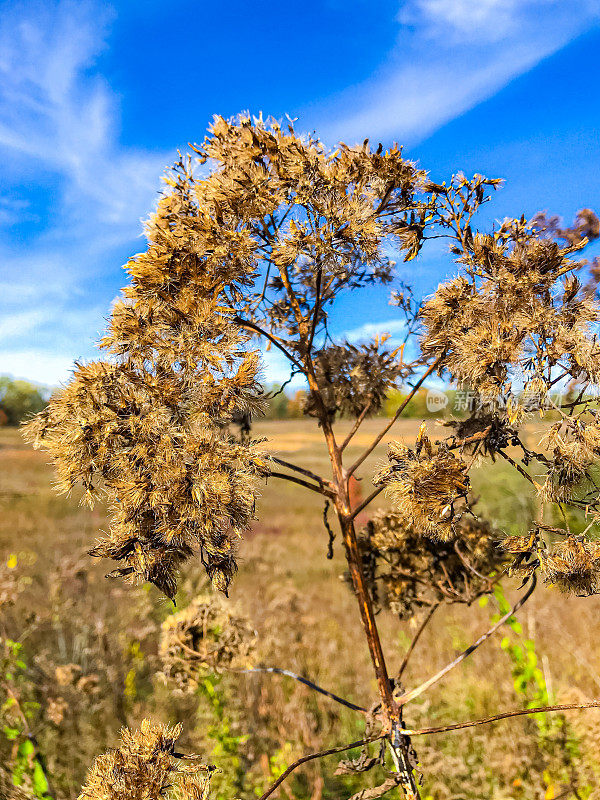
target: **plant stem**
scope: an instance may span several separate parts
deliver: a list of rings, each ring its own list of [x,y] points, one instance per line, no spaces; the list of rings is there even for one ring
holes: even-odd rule
[[[394,416],[363,453],[348,470],[348,477],[354,473],[380,442],[398,419],[408,404],[413,398],[428,376],[432,374],[439,364],[441,359],[438,359],[428,368],[412,389],[395,413]]]
[[[328,496],[331,496],[331,491],[327,490],[324,486],[315,485],[293,475],[290,475],[276,471],[270,471],[266,478],[274,477],[293,482],[320,494]]]
[[[349,750],[384,738],[384,733],[373,737],[353,742],[347,745],[332,748],[305,756],[299,759],[289,766],[275,782],[262,794],[258,800],[266,800],[296,768],[309,761]]]
[[[580,704],[568,704],[522,709],[505,712],[489,717],[476,720],[436,727],[413,730],[407,730],[406,733],[411,736],[422,735],[428,735],[447,732],[491,723],[509,718],[540,713],[544,713],[580,709],[600,708],[600,701],[590,701],[592,702]]]
[[[396,677],[396,681],[399,682],[406,668],[417,643],[441,602],[437,602],[430,608],[417,630],[401,663]]]
[[[527,591],[504,616],[499,619],[494,625],[475,642],[457,657],[438,672],[423,683],[405,694],[400,698],[399,703],[404,705],[419,696],[437,682],[472,653],[493,634],[524,605],[535,589],[537,580],[534,572],[532,576],[531,585]]]

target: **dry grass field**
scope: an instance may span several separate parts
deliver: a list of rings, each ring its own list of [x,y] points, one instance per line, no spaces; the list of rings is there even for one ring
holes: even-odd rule
[[[52,471],[45,456],[26,447],[17,430],[0,429],[0,635],[22,642],[23,668],[15,679],[21,703],[32,702],[29,725],[57,800],[74,799],[93,756],[115,743],[121,725],[136,725],[144,716],[185,724],[182,748],[201,753],[224,770],[214,781],[217,798],[252,797],[298,755],[361,736],[361,718],[287,678],[273,675],[223,674],[192,696],[175,691],[162,676],[157,653],[159,627],[174,608],[151,587],[133,587],[103,578],[110,565],[93,563],[85,553],[107,521],[104,510],[82,508],[77,497],[57,497],[52,489]],[[272,479],[263,489],[254,528],[240,545],[240,569],[229,598],[250,617],[261,639],[260,660],[266,665],[291,669],[366,707],[377,696],[353,597],[345,581],[343,552],[337,540],[333,560],[326,560],[327,543],[320,498],[289,483]],[[521,614],[522,631],[505,630],[408,708],[405,721],[411,726],[425,726],[469,719],[524,705],[544,686],[552,700],[600,696],[600,598],[566,598],[542,585]],[[566,725],[544,726],[532,719],[501,722],[491,726],[414,740],[426,776],[423,795],[433,798],[599,797],[595,772],[599,711],[569,713]],[[440,609],[419,643],[405,676],[409,687],[435,672],[488,627],[495,600],[484,607]],[[504,532],[517,532],[527,524],[534,501],[524,481],[516,480],[503,463],[479,468],[474,481],[480,509]],[[269,451],[327,475],[327,458],[316,427],[308,420],[257,423],[253,434],[267,437]],[[334,777],[336,757],[310,763],[280,790],[281,798],[345,798],[376,776]],[[401,660],[415,627],[382,613],[379,619],[392,673]],[[207,588],[200,565],[186,568],[178,598],[179,607]],[[349,449],[349,458],[372,439],[382,421],[367,421]],[[362,494],[370,492],[369,476],[386,451],[381,446],[363,467]],[[394,436],[414,441],[418,422],[400,421]],[[527,653],[524,641],[529,640],[531,675],[515,661],[513,646]],[[579,787],[577,796],[564,788],[568,771]],[[516,597],[516,580],[504,582],[508,597]],[[10,741],[0,743],[0,755],[10,757]],[[6,662],[2,685],[8,684]]]

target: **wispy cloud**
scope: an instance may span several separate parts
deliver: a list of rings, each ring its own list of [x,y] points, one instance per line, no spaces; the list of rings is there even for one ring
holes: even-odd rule
[[[123,147],[118,141],[120,114],[119,99],[94,65],[105,44],[113,13],[105,3],[65,1],[46,2],[4,3],[0,22],[0,170],[5,188],[0,203],[0,229],[4,229],[0,251],[0,370],[52,382],[65,376],[65,364],[77,355],[90,354],[92,338],[103,328],[103,305],[99,305],[98,282],[118,266],[122,248],[141,233],[140,219],[148,212],[160,186],[159,176],[173,156],[165,153],[147,152]],[[11,236],[14,227],[26,221],[37,221],[24,243],[20,235]],[[45,183],[41,198],[53,200],[37,214],[35,188],[39,180]],[[22,196],[28,191],[34,191],[31,200]]]
[[[423,139],[444,123],[460,115],[480,102],[600,21],[600,4],[594,0],[421,0],[406,0],[402,4],[397,18],[399,29],[396,45],[382,68],[361,85],[329,101],[327,109],[313,109],[329,118],[326,132],[329,139],[361,140],[365,137],[398,140],[411,144]]]
[[[366,323],[358,327],[346,331],[344,336],[349,342],[353,343],[371,340],[375,337],[385,334],[390,335],[392,339],[406,329],[406,323],[400,319],[392,319]]]

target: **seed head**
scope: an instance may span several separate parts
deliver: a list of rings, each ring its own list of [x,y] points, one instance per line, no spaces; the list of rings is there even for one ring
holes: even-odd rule
[[[244,668],[251,662],[254,652],[256,635],[248,620],[226,602],[220,595],[211,594],[198,596],[184,609],[168,617],[162,625],[160,651],[160,656],[165,674],[176,681],[180,687],[192,691],[207,674],[224,669]]]
[[[131,731],[125,728],[121,732],[121,744],[119,748],[97,757],[88,774],[86,782],[79,796],[79,800],[191,800],[207,800],[211,768],[203,766],[192,760],[188,763],[174,754],[175,744],[181,733],[181,725],[173,727],[154,724],[145,718],[139,730]]]

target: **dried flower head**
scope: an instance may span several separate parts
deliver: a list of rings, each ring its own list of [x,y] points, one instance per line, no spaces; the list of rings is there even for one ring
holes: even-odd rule
[[[584,408],[575,418],[563,416],[559,422],[552,425],[541,439],[541,443],[550,454],[546,462],[548,470],[545,482],[542,488],[543,496],[555,502],[568,501],[591,487],[594,495],[595,485],[590,472],[595,465],[600,455],[600,426],[596,410]]]
[[[379,412],[388,391],[396,382],[402,373],[402,363],[398,356],[400,349],[389,350],[381,347],[388,337],[380,337],[373,343],[362,345],[354,345],[347,343],[332,346],[318,352],[313,358],[315,372],[320,394],[332,419],[336,414],[358,417],[368,406],[368,414]],[[320,406],[316,401],[313,393],[308,393],[304,409],[305,413],[318,416]]]
[[[596,543],[587,541],[574,537],[570,537],[554,546],[550,552],[541,558],[541,568],[547,582],[554,584],[563,591],[572,592],[580,596],[586,596],[600,592],[600,547]]]
[[[254,651],[256,635],[248,620],[226,602],[221,596],[212,594],[197,597],[184,609],[168,617],[162,625],[160,651],[160,656],[165,674],[176,681],[181,688],[193,690],[206,674],[224,669],[244,668],[251,662]]]
[[[397,442],[391,443],[388,450],[388,457],[391,463],[379,471],[374,478],[375,485],[385,485],[387,494],[391,497],[394,507],[406,521],[422,534],[442,540],[453,537],[457,514],[456,504],[466,500],[469,483],[467,472],[467,464],[442,446],[435,450],[425,432],[422,424],[414,450]]]
[[[88,774],[86,782],[79,796],[79,800],[207,800],[208,796],[211,767],[200,766],[194,758],[189,761],[174,753],[175,744],[181,733],[181,725],[173,727],[154,724],[145,718],[138,730],[132,731],[125,728],[121,730],[121,744],[119,748],[97,757]]]
[[[93,555],[111,558],[122,564],[111,575],[152,582],[170,597],[175,595],[177,568],[198,549],[214,586],[226,590],[235,568],[235,543],[253,516],[257,476],[269,473],[267,462],[251,441],[234,442],[226,423],[260,406],[259,359],[248,339],[258,330],[268,330],[273,340],[302,365],[316,334],[323,335],[328,306],[339,290],[391,280],[393,265],[383,245],[390,240],[416,255],[414,236],[405,242],[408,230],[418,230],[428,204],[415,198],[425,185],[425,173],[403,158],[399,149],[371,151],[368,144],[328,151],[317,138],[298,136],[290,126],[243,115],[229,122],[217,116],[203,143],[194,149],[201,164],[209,163],[212,171],[200,180],[194,176],[192,160],[181,158],[166,179],[167,188],[146,228],[148,248],[127,264],[131,281],[113,308],[103,346],[112,358],[76,367],[73,379],[26,428],[27,438],[50,452],[58,473],[58,489],[68,492],[81,482],[90,502],[103,490],[111,503],[111,532],[91,551]],[[378,373],[390,372],[389,358],[382,356],[373,362]],[[379,376],[371,395],[376,406],[386,378]]]
[[[421,608],[440,602],[457,603],[470,603],[478,596],[491,590],[491,575],[505,564],[506,557],[496,544],[500,534],[487,523],[465,514],[455,525],[451,536],[440,542],[422,534],[418,526],[411,524],[402,513],[378,511],[361,532],[359,543],[372,597],[379,607],[387,607],[403,618],[411,617]]]
[[[455,381],[485,395],[509,395],[513,386],[523,386],[533,379],[546,381],[551,369],[560,368],[576,379],[585,378],[597,382],[600,377],[600,364],[595,328],[599,315],[598,308],[571,273],[582,266],[582,262],[573,261],[568,256],[582,248],[585,241],[561,247],[553,240],[539,237],[534,225],[528,225],[522,220],[507,220],[492,234],[473,234],[470,229],[463,233],[461,248],[456,248],[466,273],[440,286],[434,296],[424,304],[421,314],[424,330],[422,341],[423,354],[432,358],[442,358],[444,367]]]
[[[35,446],[47,448],[56,464],[59,491],[68,492],[81,482],[91,503],[103,490],[111,502],[112,522],[109,535],[93,547],[92,554],[124,563],[114,574],[152,582],[171,598],[176,593],[176,568],[199,548],[208,573],[218,588],[225,590],[235,569],[235,542],[252,518],[256,493],[256,476],[267,472],[267,462],[252,443],[235,442],[223,424],[241,410],[256,408],[259,397],[257,353],[247,349],[248,337],[233,321],[231,299],[253,277],[253,247],[232,222],[228,225],[216,220],[215,200],[201,199],[189,174],[179,171],[171,180],[171,192],[160,201],[158,210],[147,225],[148,249],[128,262],[131,282],[115,305],[103,345],[115,359],[77,366],[71,382],[50,401],[48,408],[26,426],[25,433]]]

